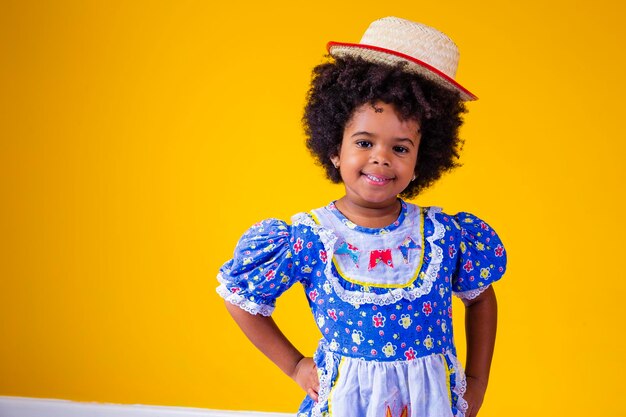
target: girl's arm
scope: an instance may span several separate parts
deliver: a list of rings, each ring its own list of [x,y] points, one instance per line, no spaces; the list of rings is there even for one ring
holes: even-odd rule
[[[312,399],[316,402],[318,397],[319,383],[316,367],[311,357],[304,357],[283,334],[272,318],[260,315],[253,315],[227,301],[225,303],[228,311],[244,333],[254,345],[286,374],[299,384]]]
[[[465,417],[475,417],[482,404],[488,382],[491,363],[494,350],[497,322],[497,303],[493,286],[489,286],[482,294],[472,300],[463,300],[466,307],[466,323],[467,357],[466,366],[467,388],[464,398],[468,403],[468,409]]]

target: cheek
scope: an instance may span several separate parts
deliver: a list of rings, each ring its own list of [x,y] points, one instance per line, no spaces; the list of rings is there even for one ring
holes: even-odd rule
[[[418,163],[418,155],[415,155],[412,159],[410,165],[413,172],[415,172],[417,171]]]
[[[348,167],[348,166],[353,168],[363,164],[365,161],[363,158],[363,154],[354,152],[345,151],[340,154],[340,165],[343,166]]]
[[[413,157],[406,161],[406,169],[412,172],[412,173],[416,171],[417,165],[417,155],[413,156]]]

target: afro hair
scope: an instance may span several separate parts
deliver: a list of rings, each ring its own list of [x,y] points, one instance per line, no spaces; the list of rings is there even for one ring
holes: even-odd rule
[[[327,177],[334,183],[341,183],[340,173],[333,165],[330,158],[339,154],[345,127],[351,119],[356,109],[367,103],[374,104],[379,101],[393,105],[399,118],[403,120],[416,119],[420,125],[421,137],[415,171],[416,177],[400,195],[406,198],[414,197],[441,177],[443,173],[460,166],[458,159],[463,143],[458,136],[458,131],[463,122],[462,114],[467,110],[458,93],[441,87],[419,75],[406,71],[403,63],[392,66],[371,63],[358,58],[329,59],[314,68],[302,121],[307,139],[305,144],[319,164],[325,169]]]

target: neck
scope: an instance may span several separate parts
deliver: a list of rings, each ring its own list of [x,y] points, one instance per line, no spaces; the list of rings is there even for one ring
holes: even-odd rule
[[[336,202],[336,206],[343,214],[348,219],[359,226],[371,228],[379,228],[388,226],[398,218],[402,206],[399,199],[395,199],[392,203],[379,206],[374,205],[370,206],[356,204],[348,199],[344,196]]]

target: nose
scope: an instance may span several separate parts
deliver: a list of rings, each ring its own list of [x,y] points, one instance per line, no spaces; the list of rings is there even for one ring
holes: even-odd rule
[[[370,155],[370,162],[379,165],[390,166],[390,158],[388,154],[387,150],[382,147],[374,147]]]

